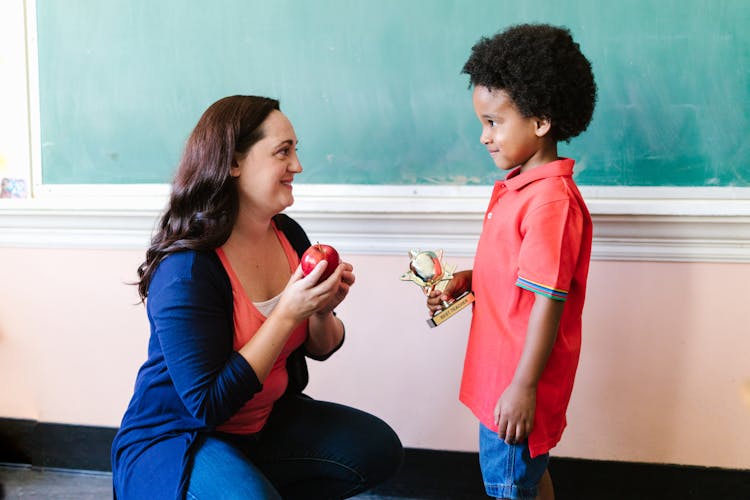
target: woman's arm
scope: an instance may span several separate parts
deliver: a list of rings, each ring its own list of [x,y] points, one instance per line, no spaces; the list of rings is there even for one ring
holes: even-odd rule
[[[225,421],[258,392],[294,328],[302,321],[320,310],[331,301],[336,289],[334,281],[315,285],[326,265],[320,265],[304,279],[299,268],[292,276],[277,306],[254,336],[236,353],[233,348],[232,289],[219,263],[206,256],[186,251],[165,259],[153,279],[147,301],[149,317],[158,341],[152,343],[152,347],[161,351],[170,378],[180,398],[191,415],[207,425],[219,425]]]
[[[314,359],[323,360],[338,349],[343,342],[345,329],[342,321],[335,316],[332,312],[321,314],[315,314],[309,318],[309,334],[308,339],[305,344],[305,351]]]
[[[331,299],[320,308],[310,317],[308,327],[309,334],[305,346],[306,353],[314,359],[323,360],[338,349],[343,342],[345,331],[343,322],[334,315],[333,310],[344,300],[355,281],[355,276],[351,264],[342,261],[334,273],[325,283],[330,281],[335,291]]]
[[[338,320],[326,320],[321,322],[314,317],[328,314],[339,301],[335,300],[341,287],[337,282],[342,281],[342,264],[327,280],[317,284],[327,264],[322,260],[311,273],[304,277],[299,266],[290,279],[276,307],[249,341],[238,351],[252,367],[261,382],[265,380],[293,331],[299,323],[309,318],[311,325],[315,325],[316,341],[325,341],[336,335],[336,328],[330,325]]]
[[[164,363],[170,380],[181,400],[190,414],[207,425],[217,425],[224,422],[262,387],[254,371],[243,358],[233,351],[232,308],[231,288],[217,260],[192,252],[179,252],[168,257],[160,265],[152,280],[147,301],[147,308],[153,336],[149,346],[149,357],[155,364]]]

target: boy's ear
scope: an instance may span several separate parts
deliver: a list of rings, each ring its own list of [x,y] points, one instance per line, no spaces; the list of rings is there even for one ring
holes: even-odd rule
[[[536,128],[535,133],[537,137],[544,137],[551,129],[551,120],[548,118],[536,118]]]

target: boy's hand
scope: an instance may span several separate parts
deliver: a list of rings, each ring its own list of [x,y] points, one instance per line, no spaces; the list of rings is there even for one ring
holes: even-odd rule
[[[498,426],[498,436],[508,444],[517,444],[524,441],[533,429],[536,400],[536,386],[527,386],[511,383],[498,400],[495,406],[494,413],[495,422]]]
[[[451,279],[442,293],[437,290],[432,290],[427,296],[427,306],[431,313],[434,314],[443,309],[443,301],[447,302],[467,291],[471,289],[472,274],[471,270],[456,272]]]

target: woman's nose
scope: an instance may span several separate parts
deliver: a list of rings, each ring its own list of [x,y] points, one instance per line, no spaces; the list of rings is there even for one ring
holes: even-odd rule
[[[291,163],[290,167],[290,171],[297,173],[299,173],[303,171],[303,169],[298,157],[295,156],[294,160]]]

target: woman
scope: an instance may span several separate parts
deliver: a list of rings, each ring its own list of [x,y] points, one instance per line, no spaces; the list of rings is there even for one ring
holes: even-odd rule
[[[112,446],[113,487],[117,498],[345,498],[365,490],[392,475],[401,463],[402,445],[392,429],[376,417],[345,406],[316,401],[302,394],[307,378],[305,355],[322,361],[339,348],[344,340],[344,326],[332,311],[344,299],[355,280],[352,265],[342,262],[328,279],[318,282],[327,264],[322,262],[305,278],[299,268],[299,256],[311,244],[301,227],[281,211],[293,204],[292,180],[302,169],[296,154],[297,139],[292,126],[273,99],[251,96],[232,96],[217,101],[205,111],[188,140],[172,188],[169,203],[139,271],[138,293],[146,303],[151,330],[147,360],[138,373],[134,394]]]

